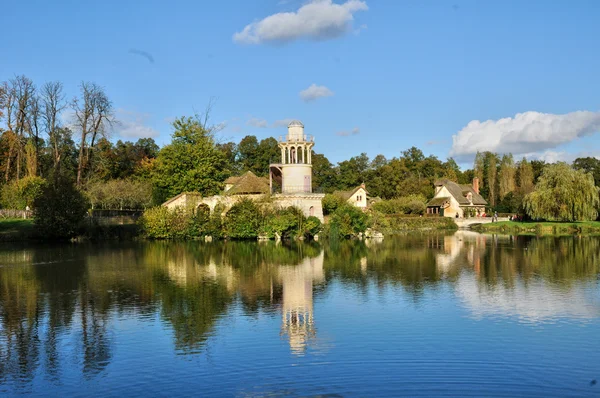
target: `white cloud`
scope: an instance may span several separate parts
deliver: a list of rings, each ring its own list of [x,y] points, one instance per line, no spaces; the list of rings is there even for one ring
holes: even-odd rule
[[[325,86],[319,86],[314,83],[307,88],[308,89],[302,90],[299,94],[303,101],[308,102],[313,101],[319,98],[333,96],[334,94],[330,89]]]
[[[160,134],[158,131],[146,125],[146,123],[150,117],[150,115],[145,113],[140,113],[123,109],[117,109],[116,114],[116,118],[118,122],[113,125],[113,131],[123,138],[151,138],[156,137]]]
[[[335,134],[338,136],[340,136],[344,137],[353,135],[357,135],[360,133],[360,129],[358,127],[354,127],[351,131],[340,131]]]
[[[268,127],[268,123],[265,119],[255,118],[253,117],[248,120],[246,124],[253,127],[260,128],[264,128]]]
[[[578,111],[561,115],[542,113],[531,111],[506,118],[481,122],[475,119],[453,136],[453,144],[450,152],[450,156],[465,157],[474,154],[478,151],[492,151],[502,153],[524,154],[544,151],[600,131],[600,112]]]
[[[294,120],[295,119],[289,118],[284,118],[286,119],[282,119],[274,121],[271,126],[273,128],[283,127],[287,127],[290,122]]]
[[[339,37],[352,31],[353,14],[358,11],[368,11],[367,2],[359,0],[348,0],[341,4],[337,4],[330,0],[312,0],[302,6],[295,12],[282,12],[271,15],[261,20],[249,24],[240,32],[236,32],[233,36],[233,40],[238,43],[251,44],[258,44],[266,42],[284,43],[303,38],[314,40],[324,40]]]

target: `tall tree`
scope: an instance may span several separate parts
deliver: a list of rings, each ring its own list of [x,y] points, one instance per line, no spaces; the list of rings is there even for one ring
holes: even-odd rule
[[[498,176],[499,196],[501,200],[508,194],[515,190],[515,181],[516,169],[513,158],[512,154],[503,154],[500,164],[500,168]]]
[[[161,149],[154,164],[153,173],[153,182],[158,191],[159,200],[164,200],[183,192],[195,191],[205,195],[217,194],[222,189],[222,183],[228,174],[224,154],[216,147],[212,134],[204,128],[197,119],[181,117],[172,122],[174,130],[171,143]]]
[[[80,134],[78,164],[76,181],[78,186],[82,184],[85,172],[92,161],[92,150],[98,138],[105,135],[108,127],[113,123],[113,106],[103,88],[94,83],[82,82],[80,86],[80,98],[75,98],[72,103],[72,108],[75,114],[75,126]]]
[[[322,154],[312,152],[312,174],[313,176],[312,183],[314,191],[322,191],[328,193],[334,192],[338,185],[338,177],[336,169],[328,159]]]
[[[60,115],[67,105],[63,91],[63,85],[59,82],[48,82],[41,88],[42,111],[42,115],[45,131],[48,137],[49,144],[52,150],[53,164],[55,169],[58,168],[63,154],[60,149],[63,147],[64,134],[71,130],[60,130]]]
[[[582,170],[593,175],[596,186],[600,186],[600,159],[592,157],[586,157],[584,158],[578,158],[573,162],[573,166],[575,169]]]
[[[369,159],[366,153],[362,153],[358,156],[353,157],[348,160],[339,163],[339,171],[340,175],[339,182],[341,188],[353,188],[366,181],[366,172],[368,171],[370,164]]]
[[[256,136],[248,135],[243,138],[240,142],[237,147],[238,151],[238,160],[241,166],[242,171],[255,171],[259,163],[258,158],[258,148],[259,144]]]
[[[524,156],[518,166],[518,184],[519,190],[522,195],[525,195],[533,191],[534,185],[534,174],[533,169],[531,165]]]
[[[473,172],[474,170],[474,178],[478,178],[479,182],[479,187],[481,191],[485,187],[484,182],[484,169],[485,167],[484,154],[478,151],[475,156],[474,163]]]
[[[525,197],[525,208],[529,216],[536,219],[567,221],[577,221],[594,220],[597,216],[600,203],[599,188],[595,186],[592,174],[579,170],[574,169],[566,163],[561,162],[547,165],[539,179],[533,192]]]

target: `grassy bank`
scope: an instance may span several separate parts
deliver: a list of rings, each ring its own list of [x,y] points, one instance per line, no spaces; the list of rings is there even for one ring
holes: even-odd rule
[[[0,219],[0,241],[17,241],[30,239],[34,234],[34,227],[32,219],[16,219],[8,218],[6,219]]]
[[[139,233],[139,229],[137,225],[133,223],[123,224],[105,224],[91,223],[86,220],[79,228],[78,239],[87,240],[129,240],[135,238]],[[47,239],[38,233],[34,225],[33,219],[0,219],[0,242],[9,242],[45,240]]]
[[[445,217],[418,217],[402,215],[390,215],[386,217],[385,225],[383,228],[383,234],[390,234],[414,231],[448,230],[456,230],[457,226],[451,218]]]
[[[584,234],[600,234],[600,222],[596,221],[574,222],[524,222],[505,221],[501,222],[482,224],[475,226],[472,229],[479,232],[490,232],[510,234],[525,234],[548,235],[561,235]]]

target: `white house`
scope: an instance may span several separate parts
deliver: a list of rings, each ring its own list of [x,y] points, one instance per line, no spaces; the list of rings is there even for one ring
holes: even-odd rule
[[[368,203],[367,204],[367,199],[368,191],[367,191],[364,183],[352,190],[346,191],[335,191],[334,194],[339,196],[343,198],[346,202],[362,209],[366,208]]]

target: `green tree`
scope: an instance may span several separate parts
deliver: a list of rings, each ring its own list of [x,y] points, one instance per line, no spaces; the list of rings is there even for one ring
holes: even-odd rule
[[[597,216],[597,210],[600,203],[599,194],[599,188],[595,186],[592,175],[583,171],[574,169],[566,163],[560,162],[555,164],[547,165],[539,179],[534,191],[525,197],[525,209],[528,215],[534,219],[556,220],[563,221],[577,221],[594,220]]]
[[[534,174],[532,166],[525,157],[521,161],[518,166],[518,187],[521,195],[525,195],[533,191],[534,187]]]
[[[40,235],[49,238],[70,238],[75,236],[82,221],[87,211],[88,204],[84,196],[76,187],[74,183],[70,178],[57,172],[51,181],[52,182],[45,185],[41,193],[34,202],[34,221],[36,228]]]
[[[244,137],[240,142],[237,147],[238,155],[238,161],[240,164],[242,172],[249,171],[253,171],[256,175],[256,170],[258,167],[259,162],[258,157],[258,150],[259,144],[256,136],[250,135]]]
[[[362,153],[358,156],[353,157],[348,160],[339,163],[339,188],[353,188],[366,181],[366,174],[370,167],[369,159],[366,153]]]
[[[582,170],[593,175],[596,186],[600,186],[600,160],[596,158],[592,157],[587,157],[583,158],[578,158],[573,162],[573,166],[575,169]]]
[[[323,154],[319,154],[312,152],[312,181],[313,189],[317,191],[321,190],[327,193],[333,192],[338,187],[338,176],[337,171],[327,158]]]
[[[183,192],[192,191],[199,192],[204,195],[211,195],[216,194],[222,189],[222,183],[227,176],[227,167],[224,154],[216,147],[211,133],[205,129],[199,121],[190,117],[181,117],[173,122],[174,131],[171,143],[160,150],[152,169],[152,177],[155,187],[159,193],[159,198],[163,200]]]
[[[498,176],[499,196],[501,200],[508,194],[515,190],[515,179],[516,169],[513,158],[512,154],[504,154],[500,163],[500,168]]]

